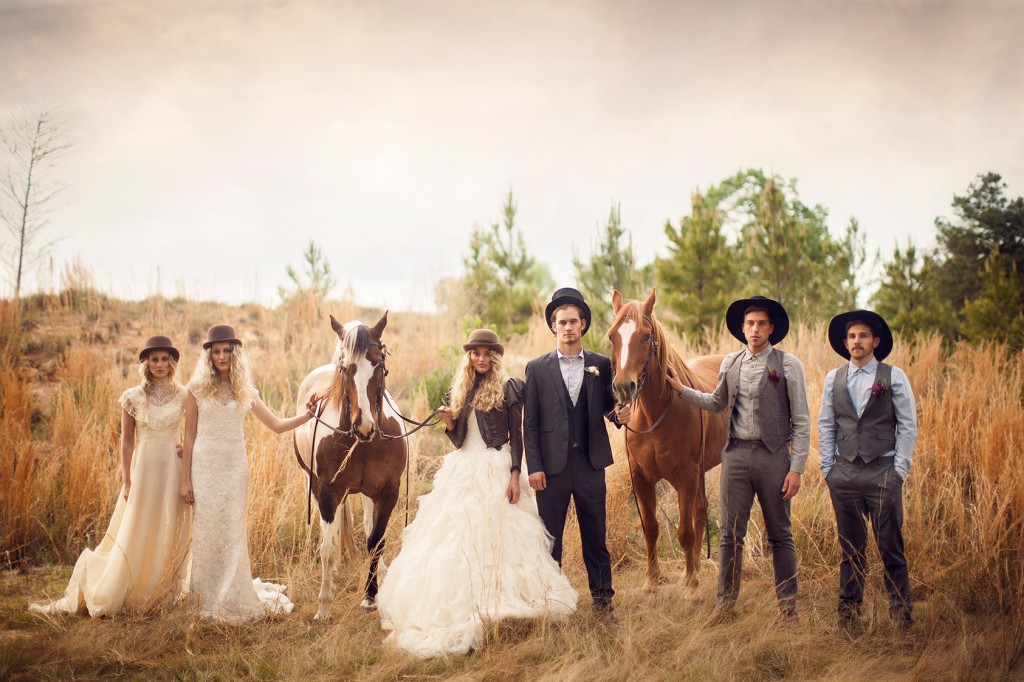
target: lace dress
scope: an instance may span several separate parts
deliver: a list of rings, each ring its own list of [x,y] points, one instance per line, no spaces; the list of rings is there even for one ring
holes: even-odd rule
[[[166,381],[154,385],[147,396],[140,385],[129,389],[118,399],[121,405],[136,421],[136,443],[130,467],[131,485],[127,502],[119,493],[113,514],[103,539],[95,549],[82,551],[62,599],[49,604],[31,604],[30,610],[41,613],[80,612],[95,616],[109,616],[124,609],[139,610],[167,607],[182,593],[190,536],[191,510],[179,496],[181,464],[176,452],[180,437],[186,394],[185,388]]]
[[[510,505],[505,495],[512,460],[507,442],[499,451],[484,445],[475,416],[469,415],[467,436],[461,448],[446,455],[431,493],[420,498],[419,509],[413,522],[405,529],[401,551],[388,570],[377,597],[383,627],[391,632],[384,641],[423,658],[466,653],[483,645],[486,623],[504,618],[562,618],[576,611],[577,594],[550,554],[552,540],[539,517],[535,499],[523,473],[520,478],[520,502]]]
[[[197,432],[193,450],[191,476],[194,498],[194,517],[190,590],[198,613],[203,619],[236,623],[254,619],[269,613],[290,613],[295,607],[283,593],[285,586],[261,581],[252,577],[248,548],[246,516],[248,481],[248,464],[242,424],[257,394],[255,387],[251,387],[242,402],[197,396],[198,413]]]

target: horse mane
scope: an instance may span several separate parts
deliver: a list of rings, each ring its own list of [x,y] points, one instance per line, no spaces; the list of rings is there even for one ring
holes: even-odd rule
[[[624,322],[628,320],[634,320],[640,329],[640,322],[646,318],[651,323],[653,338],[657,345],[657,359],[658,363],[657,376],[663,395],[668,386],[668,368],[670,364],[679,370],[685,383],[697,387],[697,379],[683,359],[668,341],[666,333],[653,311],[649,317],[644,315],[642,302],[635,300],[624,301],[605,337],[610,339],[611,330],[616,329]]]
[[[341,374],[345,364],[349,363],[351,359],[357,358],[366,353],[370,343],[370,328],[360,321],[354,320],[345,324],[343,328],[343,335],[338,339],[332,359],[332,363],[336,365],[337,371],[334,372],[330,386],[324,398],[332,404],[338,404],[342,394]]]

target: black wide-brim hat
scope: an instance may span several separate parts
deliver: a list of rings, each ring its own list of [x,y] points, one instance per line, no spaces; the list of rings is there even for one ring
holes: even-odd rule
[[[151,352],[158,350],[163,350],[168,352],[176,363],[179,361],[180,355],[178,349],[174,347],[170,338],[166,336],[158,335],[147,339],[139,354],[139,358],[140,362],[145,360]]]
[[[828,328],[828,339],[835,352],[849,361],[851,355],[844,344],[847,324],[853,321],[858,321],[862,322],[871,328],[875,336],[879,338],[879,344],[874,350],[874,357],[881,362],[892,352],[894,341],[892,333],[885,319],[876,312],[868,310],[853,310],[836,315],[830,322]]]
[[[788,333],[790,324],[787,312],[779,302],[762,296],[754,296],[749,298],[737,300],[730,304],[726,314],[726,320],[727,328],[733,336],[743,343],[747,343],[743,330],[745,312],[750,306],[767,310],[774,328],[768,340],[771,345],[779,343]]]
[[[552,323],[552,317],[556,309],[564,305],[572,305],[577,307],[586,323],[581,335],[586,335],[591,326],[591,310],[581,294],[577,289],[569,287],[564,287],[555,291],[550,302],[546,307],[545,312],[545,317],[549,328]]]
[[[235,332],[232,326],[224,324],[210,326],[208,330],[207,335],[207,339],[203,344],[203,349],[207,349],[216,343],[226,342],[242,346],[241,340],[236,337]]]

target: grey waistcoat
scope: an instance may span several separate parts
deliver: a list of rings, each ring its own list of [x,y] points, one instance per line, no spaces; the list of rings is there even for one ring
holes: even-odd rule
[[[837,370],[833,387],[833,402],[836,413],[837,427],[836,443],[839,455],[850,462],[859,457],[865,462],[870,462],[885,453],[896,450],[896,421],[891,392],[891,366],[879,361],[874,381],[884,387],[885,391],[870,397],[860,418],[857,417],[856,409],[847,387],[848,363]]]
[[[765,370],[759,387],[757,416],[761,434],[761,441],[773,454],[786,449],[792,437],[791,415],[785,370],[783,364],[785,353],[773,348],[766,360]],[[728,400],[727,414],[732,415],[739,387],[741,358],[737,356],[727,372]],[[778,380],[769,379],[769,375],[774,370],[778,376]]]

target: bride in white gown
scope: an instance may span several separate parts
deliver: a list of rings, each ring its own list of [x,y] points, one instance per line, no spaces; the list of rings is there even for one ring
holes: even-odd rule
[[[142,383],[125,391],[119,399],[122,410],[121,456],[123,485],[106,532],[97,548],[84,550],[78,559],[63,598],[51,603],[32,603],[28,609],[38,613],[86,613],[94,617],[115,615],[123,610],[142,611],[170,607],[181,593],[189,546],[191,511],[179,498],[180,461],[176,453],[185,405],[185,389],[174,381],[179,352],[167,336],[154,336],[147,340],[139,356]]]
[[[486,624],[505,618],[562,618],[576,611],[577,595],[550,554],[552,541],[538,515],[536,502],[521,471],[523,446],[521,424],[524,382],[509,378],[500,365],[503,349],[493,331],[475,330],[463,348],[467,351],[454,376],[449,408],[441,408],[438,413],[447,426],[446,433],[458,449],[446,455],[429,494],[421,497],[416,518],[404,532],[402,549],[388,570],[377,597],[383,627],[391,632],[385,641],[421,657],[462,654],[482,646]]]
[[[250,411],[276,434],[292,430],[310,419],[309,413],[281,420],[265,405],[252,385],[248,367],[233,329],[226,324],[210,327],[188,391],[185,410],[185,425],[180,493],[186,504],[194,504],[190,588],[193,604],[202,619],[235,623],[254,619],[269,613],[289,613],[295,608],[284,592],[286,586],[253,579],[248,549],[246,515],[248,480],[248,465],[243,429],[244,418]]]

